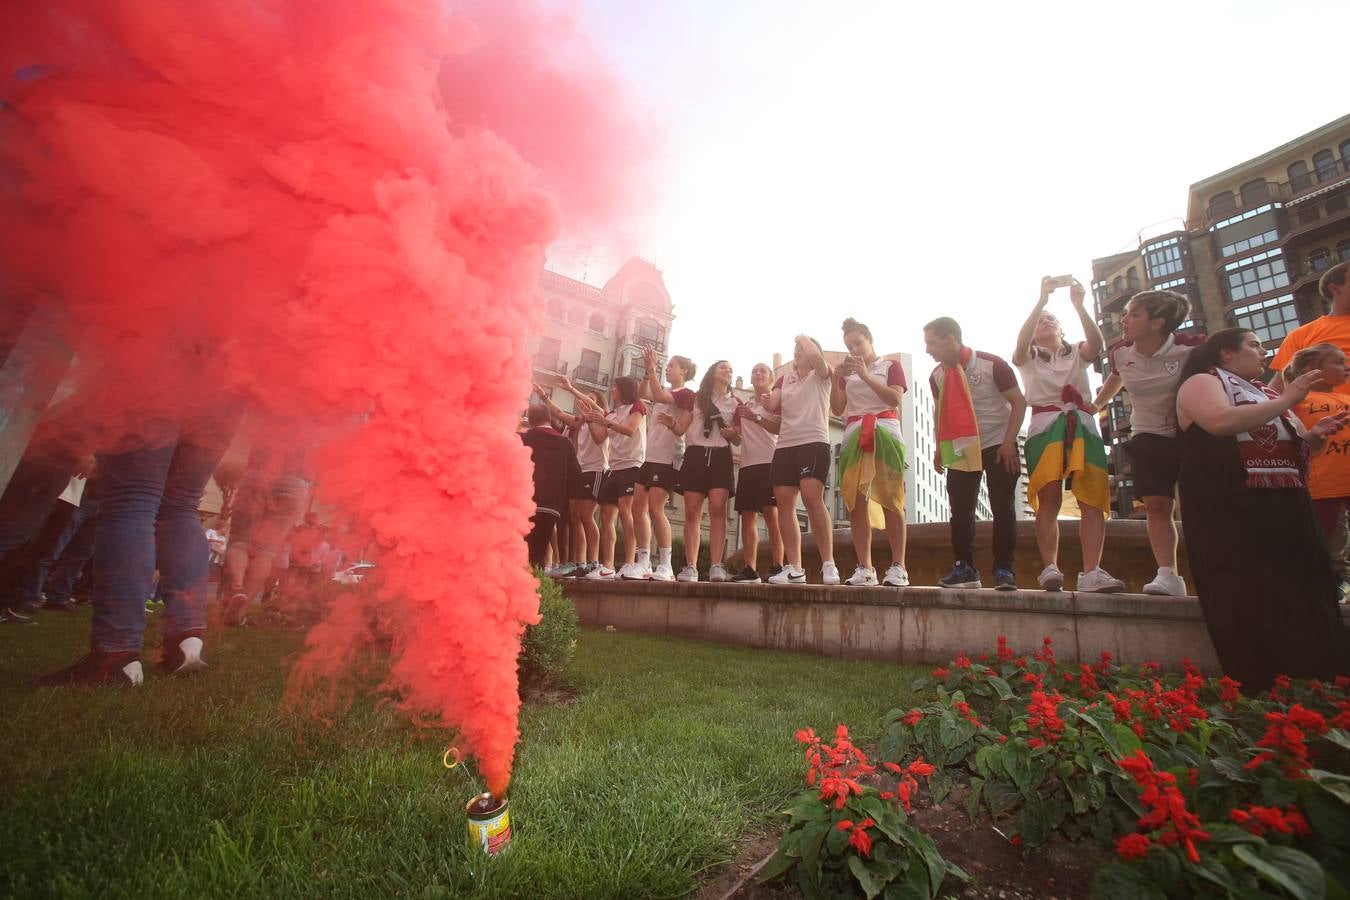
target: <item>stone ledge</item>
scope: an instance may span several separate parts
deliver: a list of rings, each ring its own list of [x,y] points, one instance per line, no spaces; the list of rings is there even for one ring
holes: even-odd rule
[[[1155,661],[1176,670],[1186,657],[1206,672],[1218,674],[1218,666],[1197,599],[1129,594],[1102,595],[1073,592],[951,590],[931,587],[869,588],[713,583],[596,582],[565,579],[560,582],[583,624],[775,649],[813,652],[831,656],[917,664],[945,663],[962,650],[974,654],[993,650],[998,635],[1006,635],[1014,649],[1038,649],[1044,636],[1052,636],[1059,660],[1097,662],[1104,650],[1123,662]],[[1350,607],[1342,608],[1343,619],[1350,628]]]

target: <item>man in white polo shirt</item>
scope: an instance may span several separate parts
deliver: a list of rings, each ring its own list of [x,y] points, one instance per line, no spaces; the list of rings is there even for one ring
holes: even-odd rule
[[[1017,590],[1013,567],[1016,538],[1015,492],[1021,468],[1016,440],[1028,406],[1011,365],[998,356],[965,347],[959,323],[948,317],[940,317],[924,326],[925,349],[938,364],[929,378],[934,398],[942,398],[935,421],[941,448],[944,406],[964,401],[965,393],[957,389],[962,378],[969,389],[969,409],[978,432],[978,464],[971,452],[969,467],[944,467],[940,448],[933,462],[940,473],[946,470],[946,482],[951,511],[951,536],[955,562],[952,572],[939,581],[940,586],[950,588],[982,588],[981,574],[974,565],[974,522],[981,479],[986,477],[994,525],[994,587],[999,590]],[[947,385],[954,385],[943,399]]]

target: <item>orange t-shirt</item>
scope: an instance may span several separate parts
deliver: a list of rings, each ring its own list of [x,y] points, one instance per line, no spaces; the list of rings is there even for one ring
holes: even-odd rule
[[[1313,499],[1350,497],[1350,429],[1345,429],[1332,435],[1323,450],[1311,458],[1309,478],[1309,490]],[[1293,410],[1308,429],[1312,429],[1323,417],[1350,410],[1350,397],[1344,394],[1318,391],[1309,393]]]
[[[1281,371],[1289,365],[1297,351],[1322,343],[1328,343],[1337,347],[1350,357],[1350,315],[1326,315],[1295,329],[1287,335],[1278,350],[1270,367],[1276,371]],[[1350,381],[1333,389],[1334,394],[1350,394]]]

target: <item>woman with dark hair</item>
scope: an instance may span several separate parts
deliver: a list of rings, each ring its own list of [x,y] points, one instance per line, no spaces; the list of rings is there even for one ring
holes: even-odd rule
[[[672,529],[664,508],[678,481],[678,474],[673,465],[675,455],[682,447],[682,439],[692,420],[695,393],[684,385],[695,376],[696,365],[686,357],[672,354],[665,367],[665,379],[669,386],[663,386],[655,349],[647,346],[644,353],[645,371],[644,396],[652,401],[653,407],[648,421],[647,456],[640,473],[635,496],[635,520],[638,531],[638,563],[655,581],[673,581],[675,577],[672,565]],[[650,535],[655,535],[658,555],[656,566],[650,566]]]
[[[1251,694],[1271,688],[1277,675],[1329,679],[1350,669],[1350,646],[1339,614],[1336,578],[1305,486],[1306,458],[1345,425],[1345,416],[1327,416],[1306,432],[1289,410],[1305,398],[1322,373],[1310,369],[1289,382],[1281,396],[1257,381],[1264,369],[1261,339],[1247,329],[1228,328],[1213,335],[1188,358],[1177,400],[1177,414],[1183,448],[1179,485],[1186,504],[1182,525],[1192,572],[1207,627],[1224,672]]]
[[[1130,438],[1126,446],[1135,491],[1145,507],[1150,544],[1158,567],[1156,576],[1142,587],[1144,594],[1185,596],[1188,588],[1177,570],[1177,530],[1174,518],[1176,483],[1181,460],[1181,447],[1176,431],[1176,393],[1181,382],[1180,372],[1193,349],[1204,341],[1201,336],[1177,334],[1176,329],[1187,319],[1191,305],[1185,296],[1165,289],[1137,293],[1127,302],[1121,324],[1123,339],[1112,345],[1107,352],[1110,371],[1092,405],[1101,410],[1123,387],[1131,398]]]
[[[585,419],[586,412],[605,414],[604,397],[599,392],[585,393],[574,387],[566,377],[558,377],[558,387],[573,394],[576,413],[567,413],[544,395],[542,387],[537,388],[552,416],[567,427],[569,436],[574,436],[577,458],[581,471],[581,477],[572,485],[569,511],[570,515],[571,559],[578,564],[568,573],[569,577],[583,577],[600,567],[600,537],[596,517],[600,489],[608,463],[608,445],[606,441],[596,442]]]
[[[907,385],[901,363],[879,357],[874,350],[870,328],[850,317],[843,322],[843,338],[849,354],[838,368],[831,390],[831,411],[847,421],[840,450],[839,486],[850,514],[853,542],[857,558],[856,571],[844,583],[855,586],[874,586],[879,584],[871,553],[873,528],[885,528],[893,558],[882,582],[887,586],[904,587],[910,582],[905,566],[906,540],[904,471],[908,466],[898,410]]]
[[[686,564],[677,577],[678,581],[693,582],[699,579],[697,563],[701,540],[701,521],[703,506],[706,498],[710,520],[710,581],[729,581],[729,576],[723,565],[726,531],[726,505],[734,490],[731,444],[740,444],[740,436],[734,427],[736,400],[731,392],[732,368],[726,360],[718,360],[704,375],[695,396],[690,424],[685,434],[686,448],[676,488],[683,494],[685,511],[684,534]]]
[[[584,576],[593,580],[609,580],[619,576],[635,579],[641,577],[635,560],[637,542],[633,519],[633,499],[638,473],[645,459],[646,433],[643,424],[647,409],[638,396],[639,382],[628,375],[614,378],[611,388],[612,409],[608,413],[588,412],[583,416],[595,443],[608,442],[609,469],[604,476],[598,496],[601,516],[600,539],[602,560],[600,566]],[[616,520],[623,522],[624,566],[618,574],[615,570]]]
[[[783,562],[783,546],[771,476],[772,462],[781,422],[780,417],[770,412],[767,405],[774,379],[771,367],[761,362],[754,365],[751,372],[752,400],[737,406],[734,424],[741,437],[741,456],[736,488],[735,508],[740,518],[740,527],[745,564],[741,571],[731,580],[743,583],[757,583],[761,581],[758,568],[759,539],[757,517],[763,515],[773,566],[766,574],[771,577],[781,570]]]
[[[817,340],[803,334],[796,337],[791,371],[777,379],[768,401],[769,412],[781,414],[779,437],[772,461],[771,476],[785,551],[785,564],[779,572],[768,579],[772,584],[799,584],[807,582],[802,564],[801,533],[796,511],[799,496],[804,503],[822,561],[822,584],[840,585],[839,573],[833,558],[833,523],[823,498],[831,461],[828,420],[832,373]]]

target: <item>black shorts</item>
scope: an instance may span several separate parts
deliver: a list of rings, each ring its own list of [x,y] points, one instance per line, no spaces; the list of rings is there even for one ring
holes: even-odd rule
[[[587,500],[598,500],[600,490],[605,473],[601,471],[594,472],[582,472],[579,478],[571,486],[570,499]]]
[[[1181,444],[1178,438],[1145,433],[1132,436],[1125,446],[1134,485],[1133,492],[1136,497],[1174,497],[1182,458]]]
[[[771,475],[772,464],[766,463],[740,468],[737,481],[735,507],[736,512],[759,512],[766,507],[776,506]]]
[[[655,488],[660,488],[670,493],[674,493],[678,479],[678,473],[672,464],[663,463],[645,462],[639,470],[638,483],[648,489]]]
[[[638,480],[639,467],[634,466],[627,468],[608,471],[605,475],[598,496],[599,502],[604,505],[616,505],[622,497],[632,497]]]
[[[731,447],[711,447],[691,446],[686,448],[677,483],[677,491],[681,493],[690,492],[706,495],[713,489],[724,489],[733,494],[735,490]]]
[[[813,478],[827,485],[831,461],[830,444],[819,442],[789,447],[780,447],[776,449],[771,466],[771,478],[773,486],[798,487],[803,479]]]

